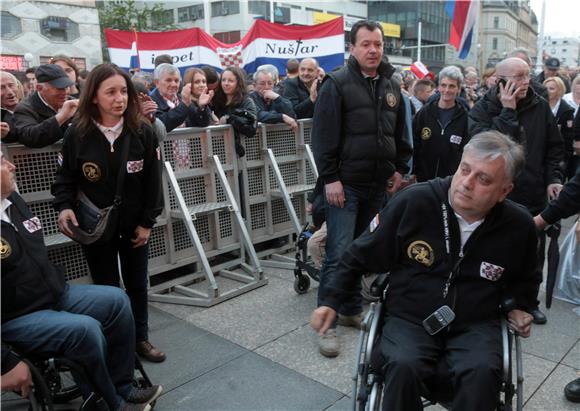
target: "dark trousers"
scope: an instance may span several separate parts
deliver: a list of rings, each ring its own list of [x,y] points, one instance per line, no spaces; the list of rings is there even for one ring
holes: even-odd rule
[[[472,325],[460,331],[443,332],[431,337],[422,326],[396,317],[386,317],[380,341],[380,358],[383,363],[381,368],[385,376],[383,410],[396,411],[423,411],[421,396],[425,391],[425,380],[434,377],[439,359],[444,358],[449,368],[454,395],[451,410],[490,411],[495,409],[499,395],[501,376],[501,335],[499,321],[494,321]]]
[[[120,287],[120,278],[118,256],[120,261],[122,277],[126,292],[129,296],[135,321],[136,337],[137,342],[148,340],[148,317],[147,296],[148,278],[147,274],[148,268],[148,245],[137,248],[133,248],[130,235],[121,234],[119,237],[115,237],[105,244],[84,246],[84,252],[95,284],[115,286]]]
[[[546,232],[542,230],[542,231],[538,232],[538,240],[536,273],[537,278],[541,279],[543,282],[543,269],[545,262],[546,236]],[[532,308],[538,308],[540,303],[536,296],[536,306]],[[536,293],[538,293],[540,284],[538,284]]]

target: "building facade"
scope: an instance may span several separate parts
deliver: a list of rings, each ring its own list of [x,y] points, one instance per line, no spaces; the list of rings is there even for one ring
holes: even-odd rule
[[[77,64],[80,69],[89,69],[102,62],[102,56],[98,14],[93,1],[54,1],[50,0],[36,1],[21,1],[1,0],[0,4],[1,20],[0,64],[2,70],[23,71],[27,68],[48,62],[51,56],[58,54],[63,54],[72,58]]]
[[[486,0],[482,2],[480,50],[481,54],[480,69],[493,66],[506,57],[509,52],[518,47],[522,47],[528,49],[534,63],[536,58],[537,50],[538,21],[527,0],[519,1]]]
[[[543,40],[543,47],[545,55],[558,58],[562,66],[572,67],[576,67],[580,66],[580,38],[568,37],[556,37],[546,36]]]

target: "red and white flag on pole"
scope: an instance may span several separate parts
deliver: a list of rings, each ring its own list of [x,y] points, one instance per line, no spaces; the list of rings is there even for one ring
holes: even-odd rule
[[[415,61],[410,67],[411,72],[413,72],[418,79],[422,79],[426,77],[430,78],[430,79],[434,80],[434,76],[421,61]]]

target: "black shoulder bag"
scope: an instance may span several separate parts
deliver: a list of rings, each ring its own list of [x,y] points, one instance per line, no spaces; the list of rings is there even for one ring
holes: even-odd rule
[[[83,245],[102,244],[110,240],[117,230],[119,218],[119,208],[121,204],[121,196],[127,171],[127,162],[131,135],[125,135],[123,143],[121,161],[121,168],[118,175],[115,195],[114,200],[112,205],[102,209],[97,207],[83,192],[79,190],[74,208],[75,215],[79,226],[74,226],[69,220],[68,224],[69,228],[73,233],[73,240]]]

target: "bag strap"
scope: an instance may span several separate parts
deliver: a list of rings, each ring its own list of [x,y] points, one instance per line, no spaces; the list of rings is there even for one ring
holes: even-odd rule
[[[122,201],[122,193],[124,182],[127,172],[127,164],[130,141],[131,135],[132,134],[128,133],[123,136],[124,137],[122,149],[121,162],[122,167],[118,175],[117,182],[116,191],[113,203],[114,207],[119,207]]]

